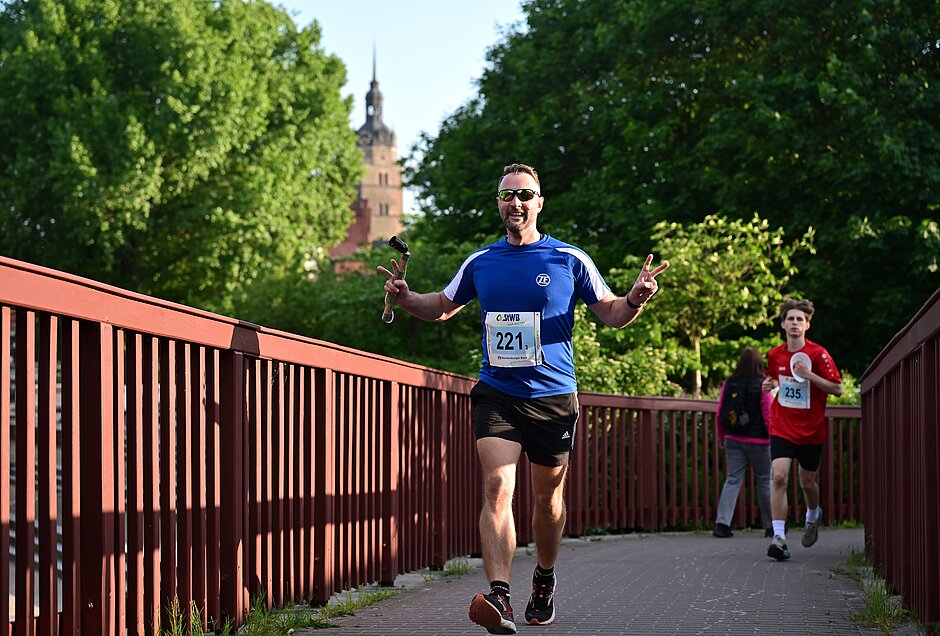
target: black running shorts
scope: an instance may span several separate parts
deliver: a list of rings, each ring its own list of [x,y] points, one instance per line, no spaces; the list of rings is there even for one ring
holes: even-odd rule
[[[807,471],[814,471],[818,470],[821,460],[823,444],[807,445],[800,445],[782,437],[770,435],[770,447],[772,459],[783,458],[792,458],[796,459],[801,467]]]
[[[506,394],[483,382],[479,382],[471,389],[472,417],[476,439],[487,437],[496,437],[518,442],[532,464],[554,467],[566,464],[574,444],[579,408],[576,392],[539,398],[520,398]]]

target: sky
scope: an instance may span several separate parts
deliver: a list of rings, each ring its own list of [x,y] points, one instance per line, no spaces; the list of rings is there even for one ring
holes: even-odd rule
[[[373,43],[375,48],[377,77],[383,97],[383,121],[396,133],[399,158],[406,156],[422,131],[435,135],[442,121],[476,93],[475,82],[482,74],[486,64],[486,50],[503,39],[502,34],[512,25],[522,20],[521,0],[474,0],[470,2],[446,0],[270,0],[288,11],[298,26],[308,26],[314,19],[321,25],[323,50],[342,59],[347,69],[347,83],[340,92],[353,98],[352,127],[357,130],[365,121],[365,96],[372,78],[373,66]],[[406,190],[404,200],[405,213],[414,211],[413,196]]]

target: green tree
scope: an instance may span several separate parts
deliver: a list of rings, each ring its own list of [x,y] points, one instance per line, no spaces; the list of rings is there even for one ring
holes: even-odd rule
[[[427,207],[422,229],[432,236],[472,239],[492,230],[492,219],[485,213],[500,166],[518,159],[538,167],[547,201],[542,223],[549,233],[587,249],[603,271],[620,264],[625,253],[646,254],[657,222],[697,223],[714,213],[747,221],[756,212],[774,226],[784,226],[793,241],[814,226],[817,253],[803,252],[793,258],[800,271],[790,281],[815,301],[821,319],[816,333],[842,365],[859,375],[894,333],[901,328],[940,283],[940,229],[937,222],[940,186],[940,99],[940,3],[936,0],[835,0],[803,6],[760,0],[745,3],[718,0],[635,3],[624,0],[532,0],[524,5],[526,20],[490,51],[478,94],[417,147],[406,174]],[[857,310],[860,294],[872,300],[860,316]]]
[[[339,96],[346,74],[342,62],[321,50],[319,26],[298,29],[285,12],[266,2],[179,0],[12,0],[0,12],[0,178],[0,252],[158,296],[227,313],[237,313],[258,290],[258,283],[303,275],[303,262],[318,248],[339,242],[351,217],[349,207],[363,162],[348,122],[352,102]]]
[[[638,396],[680,395],[682,390],[680,386],[671,380],[672,356],[676,347],[666,346],[651,337],[647,330],[641,327],[642,320],[625,328],[625,332],[635,332],[639,330],[640,334],[631,333],[629,337],[636,344],[621,352],[615,351],[605,345],[598,331],[607,331],[607,328],[599,328],[597,321],[590,318],[587,308],[582,302],[575,308],[575,323],[573,331],[573,347],[578,390]]]
[[[674,283],[666,286],[666,292],[656,298],[642,318],[661,323],[665,331],[675,335],[692,350],[694,364],[691,391],[698,398],[702,392],[702,345],[710,335],[712,344],[731,332],[752,332],[772,322],[790,278],[797,271],[792,262],[795,255],[802,251],[812,251],[812,229],[797,241],[787,242],[782,228],[772,230],[768,221],[756,215],[749,221],[731,220],[710,214],[700,223],[685,224],[664,222],[657,224],[652,237],[655,252],[670,260],[669,277]],[[616,270],[611,278],[627,282],[643,260],[637,257],[628,257],[624,270]]]

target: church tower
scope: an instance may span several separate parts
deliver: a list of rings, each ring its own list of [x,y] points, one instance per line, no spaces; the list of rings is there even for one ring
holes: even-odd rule
[[[395,134],[382,120],[383,98],[377,79],[375,56],[373,52],[373,77],[366,98],[366,121],[357,131],[357,146],[363,151],[365,173],[358,187],[358,198],[353,207],[356,214],[355,220],[348,230],[346,239],[338,246],[330,250],[331,257],[336,258],[348,257],[359,248],[371,243],[384,244],[392,236],[401,232],[402,226],[403,205],[401,168],[398,162]]]

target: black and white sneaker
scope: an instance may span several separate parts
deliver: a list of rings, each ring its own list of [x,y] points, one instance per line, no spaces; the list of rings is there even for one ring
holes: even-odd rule
[[[513,612],[508,597],[492,593],[486,594],[477,594],[472,601],[468,613],[470,620],[486,629],[491,634],[516,634],[517,630],[514,621]]]
[[[526,622],[531,625],[544,625],[552,623],[555,617],[555,608],[553,599],[556,581],[554,574],[549,578],[545,578],[534,575],[532,583],[532,593],[529,598],[524,614]]]
[[[776,535],[773,540],[767,551],[768,556],[779,561],[789,559],[791,555],[788,549],[788,547],[784,539],[778,535]]]

